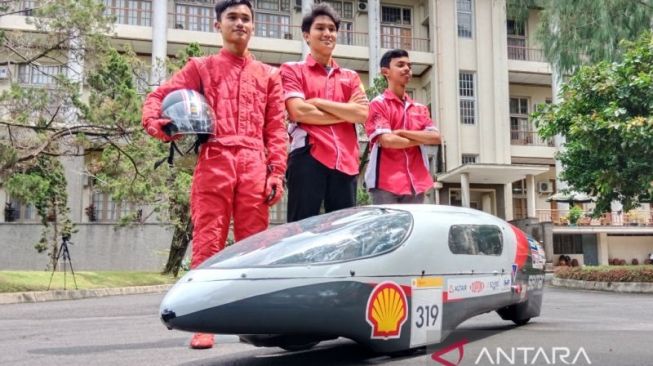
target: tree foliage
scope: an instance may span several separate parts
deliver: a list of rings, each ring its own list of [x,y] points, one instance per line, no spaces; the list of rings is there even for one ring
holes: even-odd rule
[[[520,21],[528,20],[528,10],[534,8],[540,9],[540,20],[536,37],[542,45],[547,60],[556,66],[563,73],[572,72],[578,65],[591,64],[604,60],[614,61],[620,57],[621,51],[618,44],[623,40],[634,40],[650,29],[653,16],[653,0],[583,0],[565,1],[543,0],[507,0],[508,17]]]
[[[597,197],[595,215],[610,210],[611,201],[620,201],[626,211],[638,206],[642,199],[651,197],[653,193],[653,99],[653,42],[647,33],[634,43],[627,43],[622,46],[623,60],[611,63],[606,61],[580,68],[562,87],[562,102],[557,105],[543,105],[534,115],[534,120],[544,138],[560,134],[566,137],[565,149],[557,155],[565,167],[561,177],[573,188]]]
[[[142,223],[154,213],[165,223],[171,223],[174,230],[170,259],[166,268],[167,273],[177,273],[190,238],[189,190],[193,164],[164,165],[155,170],[154,163],[167,156],[168,146],[145,134],[140,124],[144,90],[149,68],[131,49],[115,49],[109,40],[113,19],[104,16],[104,4],[95,0],[49,0],[41,2],[27,21],[34,26],[34,32],[6,31],[0,34],[0,46],[11,62],[30,67],[32,73],[49,81],[47,87],[34,86],[24,80],[14,80],[10,88],[0,94],[0,184],[11,196],[36,206],[44,226],[43,239],[36,245],[39,250],[50,249],[51,266],[56,266],[59,236],[71,234],[74,230],[67,205],[66,180],[59,158],[85,156],[85,175],[93,178],[93,189],[110,194],[113,201],[132,205],[141,209],[121,217],[122,223]],[[181,67],[190,56],[200,55],[203,51],[195,44],[187,48],[170,66],[171,70]],[[83,55],[81,69],[69,60],[77,55]],[[86,214],[93,214],[94,207],[86,207]]]

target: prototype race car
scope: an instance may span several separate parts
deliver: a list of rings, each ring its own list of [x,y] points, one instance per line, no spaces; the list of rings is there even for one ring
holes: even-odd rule
[[[477,210],[442,205],[384,205],[346,209],[275,227],[230,246],[185,275],[166,295],[160,307],[161,319],[168,328],[196,332],[240,335],[242,340],[258,346],[277,346],[290,350],[307,349],[324,340],[345,336],[378,352],[397,352],[440,342],[462,322],[481,313],[497,311],[502,318],[520,325],[539,315],[543,295],[545,258],[542,246],[515,227],[496,217]]]

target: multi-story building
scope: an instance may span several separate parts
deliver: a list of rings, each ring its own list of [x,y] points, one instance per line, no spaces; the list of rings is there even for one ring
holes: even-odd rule
[[[370,83],[378,73],[379,58],[386,49],[407,48],[413,63],[413,78],[407,91],[413,98],[429,106],[443,136],[443,144],[431,150],[432,172],[437,181],[428,199],[434,203],[465,206],[479,209],[509,220],[530,217],[553,223],[554,245],[547,248],[547,257],[553,262],[559,254],[568,254],[588,264],[605,264],[610,258],[642,259],[653,247],[652,236],[651,215],[648,207],[643,207],[637,226],[623,225],[624,213],[607,214],[604,221],[583,219],[586,225],[563,226],[566,211],[545,200],[555,191],[556,174],[553,142],[540,138],[529,116],[536,106],[552,100],[551,69],[533,36],[538,23],[538,9],[531,10],[527,21],[521,24],[507,18],[504,0],[255,0],[255,32],[249,47],[258,60],[274,65],[302,59],[306,51],[300,27],[302,12],[317,2],[328,3],[341,14],[342,22],[334,55],[340,65],[358,71],[364,83]],[[107,12],[116,18],[114,43],[127,43],[146,60],[175,54],[191,42],[197,42],[208,52],[216,52],[222,45],[221,37],[213,28],[214,17],[213,0],[104,0]],[[74,220],[88,224],[89,218],[84,209],[93,203],[96,221],[111,222],[131,206],[110,201],[107,195],[94,191],[88,179],[80,178],[71,192]],[[5,66],[5,80],[0,80],[0,88],[6,88],[10,81],[25,84],[43,84],[49,81],[31,72],[29,67],[18,64]],[[0,29],[30,29],[25,22],[26,13],[0,17]],[[16,221],[28,221],[34,218],[34,209],[16,202],[18,209]],[[271,221],[279,223],[285,219],[285,201],[272,209]],[[34,1],[22,1],[25,10],[33,6]],[[11,198],[0,193],[0,204]],[[83,163],[77,163],[77,172],[83,171]]]

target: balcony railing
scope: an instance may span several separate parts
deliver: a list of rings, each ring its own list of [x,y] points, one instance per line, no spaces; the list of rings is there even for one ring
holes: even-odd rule
[[[602,214],[599,218],[592,218],[591,211],[583,211],[582,215],[575,225],[578,226],[653,226],[653,212],[645,210],[633,210],[626,213],[620,212],[610,212]],[[535,211],[540,222],[551,222],[555,225],[569,226],[569,210],[539,209]]]
[[[534,61],[537,62],[547,62],[542,49],[535,49],[518,46],[512,46],[508,45],[508,58],[512,60]]]
[[[173,29],[180,29],[207,32],[213,32],[214,15],[168,12],[168,28]],[[272,23],[256,21],[254,35],[258,37],[277,39],[304,41],[300,26],[280,23]],[[151,26],[151,9],[145,8],[122,8],[107,6],[106,14],[115,15],[117,24],[124,24],[146,26]],[[429,52],[430,48],[430,39],[381,34],[381,48],[402,48],[413,51]],[[342,30],[338,34],[338,44],[368,47],[369,43],[368,33]]]
[[[526,130],[518,129],[511,129],[511,144],[514,145],[540,146],[545,146],[554,147],[553,139],[544,139],[535,131]]]

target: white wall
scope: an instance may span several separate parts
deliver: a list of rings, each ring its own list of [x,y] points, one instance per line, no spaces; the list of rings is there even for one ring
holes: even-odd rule
[[[634,257],[638,260],[641,265],[644,260],[648,258],[649,253],[653,252],[653,236],[608,236],[608,255],[609,259],[619,258],[625,260],[629,265]]]

